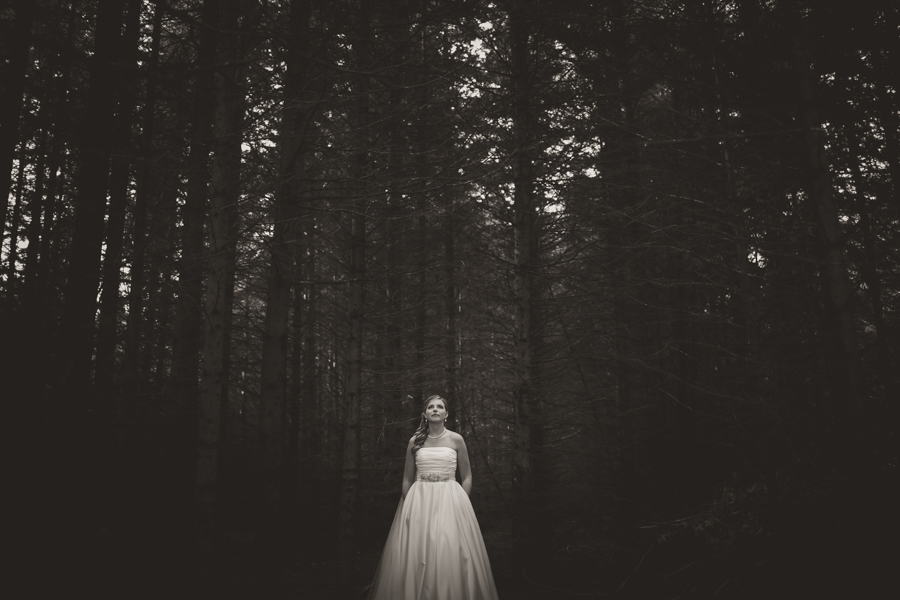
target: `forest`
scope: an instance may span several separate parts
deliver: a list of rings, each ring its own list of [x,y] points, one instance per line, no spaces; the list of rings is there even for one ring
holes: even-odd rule
[[[711,598],[893,598],[900,589],[900,442],[900,4],[889,0],[3,0],[0,4],[0,233],[0,369],[9,508],[4,528],[14,570],[34,598],[364,599],[399,500],[406,445],[431,393],[448,399],[449,428],[465,437],[472,463],[474,504],[501,598],[528,600]]]

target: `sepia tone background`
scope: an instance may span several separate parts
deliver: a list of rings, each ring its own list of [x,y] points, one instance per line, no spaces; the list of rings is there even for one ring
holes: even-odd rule
[[[399,497],[405,447],[428,394],[448,399],[451,428],[465,436],[474,469],[474,503],[502,598],[880,598],[897,591],[900,298],[899,6],[889,0],[595,0],[6,0],[0,4],[0,193],[5,194],[0,262],[0,362],[13,508],[7,521],[21,578],[36,597],[64,597],[75,590],[111,598],[361,598],[372,576]]]

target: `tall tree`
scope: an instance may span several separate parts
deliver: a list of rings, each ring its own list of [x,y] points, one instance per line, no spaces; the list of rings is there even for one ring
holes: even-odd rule
[[[199,379],[201,337],[203,329],[202,315],[204,230],[203,224],[210,192],[209,160],[212,142],[215,101],[215,65],[220,0],[203,0],[200,22],[194,24],[198,45],[196,52],[194,76],[192,83],[192,114],[189,155],[187,161],[187,191],[181,214],[181,253],[178,270],[178,286],[172,348],[172,366],[171,371],[173,407],[176,413],[188,415],[187,422],[193,422],[196,413]],[[192,439],[192,433],[186,437]]]
[[[0,229],[5,229],[12,176],[12,167],[16,146],[19,141],[19,122],[23,104],[29,54],[31,47],[33,22],[38,3],[34,0],[16,0],[14,4],[15,18],[11,33],[9,55],[5,58],[3,67],[0,71],[0,81],[4,82],[3,89],[0,93],[0,166],[0,197],[3,201],[0,205]]]
[[[288,385],[288,329],[295,256],[301,225],[297,223],[300,188],[298,184],[304,163],[304,154],[310,144],[304,139],[310,126],[310,110],[304,104],[307,68],[305,56],[309,48],[311,5],[309,0],[293,0],[290,4],[289,29],[284,37],[285,67],[281,124],[279,135],[279,178],[275,196],[273,234],[270,244],[271,259],[266,310],[261,370],[260,441],[267,474],[267,494],[270,502],[279,496],[282,476],[291,477],[282,473],[282,459],[286,450],[285,425]],[[299,377],[299,372],[293,372],[292,377]]]
[[[534,501],[534,467],[535,441],[534,437],[536,393],[534,370],[535,336],[534,321],[534,298],[537,240],[533,153],[536,142],[531,101],[532,94],[529,20],[532,16],[528,0],[515,0],[509,7],[510,66],[509,81],[512,96],[514,148],[512,153],[513,169],[513,220],[515,255],[513,288],[515,309],[514,356],[515,381],[513,394],[515,422],[513,460],[513,486],[521,511],[514,517],[515,541],[514,558],[517,572],[524,572],[527,552],[533,548],[532,529],[535,525],[532,515],[526,510]]]
[[[339,534],[339,558],[342,572],[352,572],[355,561],[355,536],[361,454],[360,426],[362,394],[363,328],[366,293],[366,242],[368,181],[371,167],[369,154],[370,118],[370,84],[368,70],[371,64],[372,32],[372,8],[369,0],[361,0],[353,43],[353,54],[359,69],[352,90],[354,100],[352,108],[354,127],[357,133],[352,166],[352,177],[356,184],[349,192],[353,195],[346,217],[348,221],[349,263],[348,278],[349,282],[348,335],[346,342],[346,375],[345,386]]]
[[[36,278],[37,274],[43,216],[45,208],[46,178],[48,151],[48,131],[49,111],[43,108],[39,112],[39,118],[45,125],[39,136],[39,141],[37,145],[37,159],[35,167],[33,200],[29,203],[29,223],[27,229],[27,236],[28,242],[24,270],[26,289],[22,292],[26,302],[33,303],[37,301],[36,293],[37,283]],[[11,245],[10,251],[14,250]]]
[[[140,380],[140,357],[143,326],[146,271],[145,257],[148,243],[147,230],[149,199],[152,190],[151,171],[156,127],[157,85],[163,10],[157,1],[154,9],[149,60],[147,66],[147,77],[146,94],[141,115],[141,131],[139,143],[139,163],[135,177],[136,181],[135,202],[131,235],[132,246],[125,341],[125,350],[123,376],[126,396],[132,399],[136,397]]]
[[[826,144],[817,102],[816,87],[806,38],[806,22],[800,18],[800,7],[792,0],[787,3],[792,31],[792,55],[799,102],[799,121],[803,131],[802,148],[805,177],[804,186],[813,210],[822,244],[822,258],[821,262],[827,306],[830,310],[827,316],[837,339],[834,373],[841,373],[833,379],[834,390],[839,390],[844,398],[836,398],[838,412],[848,411],[854,416],[861,408],[862,396],[855,317],[853,309],[854,287],[849,276],[849,271],[840,224],[840,217],[834,196],[830,169],[826,155]]]
[[[304,506],[312,506],[316,493],[322,491],[321,486],[316,486],[319,474],[314,462],[319,454],[320,442],[323,436],[318,426],[321,413],[318,406],[320,376],[317,366],[320,341],[317,328],[319,318],[317,272],[317,238],[315,213],[305,220],[305,246],[298,245],[296,249],[305,248],[306,254],[303,268],[307,281],[302,288],[304,299],[302,304],[305,314],[295,315],[295,322],[299,320],[302,327],[295,328],[294,355],[297,368],[293,373],[293,385],[302,384],[302,388],[294,391],[296,398],[294,402],[300,405],[300,413],[298,417],[302,423],[300,445],[300,456],[307,485],[303,492]],[[296,294],[298,298],[302,295],[299,289]],[[302,254],[294,260],[304,258]]]
[[[238,210],[240,195],[241,152],[243,118],[241,72],[238,62],[239,50],[239,25],[242,6],[242,0],[223,0],[220,8],[222,35],[216,52],[214,142],[208,236],[206,285],[204,297],[204,328],[198,414],[198,444],[196,488],[202,526],[207,534],[213,530],[218,476],[219,441],[223,410],[228,401],[230,348]]]
[[[120,299],[120,288],[125,236],[126,209],[131,179],[132,131],[137,93],[136,71],[137,67],[141,3],[137,0],[126,0],[126,20],[121,47],[120,80],[115,127],[115,152],[111,162],[109,193],[109,211],[106,228],[103,268],[103,283],[100,295],[96,356],[96,382],[101,402],[106,405],[108,411],[112,406],[112,398],[121,304]]]
[[[75,222],[68,264],[64,311],[61,327],[62,331],[61,360],[58,365],[59,383],[65,386],[66,396],[83,406],[88,404],[88,390],[91,381],[95,315],[99,285],[110,154],[114,145],[115,101],[119,80],[116,66],[120,56],[120,38],[125,0],[100,0],[97,5],[94,50],[91,59],[89,88],[84,117],[79,132],[80,148],[75,183]]]

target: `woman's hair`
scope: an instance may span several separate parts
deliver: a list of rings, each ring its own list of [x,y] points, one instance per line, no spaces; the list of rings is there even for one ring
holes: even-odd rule
[[[428,434],[428,424],[425,415],[425,410],[431,401],[437,399],[441,400],[444,404],[444,408],[447,409],[447,401],[439,395],[435,394],[428,397],[423,404],[423,408],[418,427],[415,432],[414,437],[414,443],[411,451],[414,456],[419,449],[422,448]]]

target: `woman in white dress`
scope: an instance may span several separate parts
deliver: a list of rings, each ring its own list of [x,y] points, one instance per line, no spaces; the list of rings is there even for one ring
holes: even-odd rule
[[[471,469],[463,436],[444,428],[448,413],[446,400],[435,394],[426,400],[419,427],[407,447],[401,498],[368,596],[369,600],[497,600],[497,594],[485,546],[469,497],[472,485]],[[454,477],[458,465],[462,484]]]

